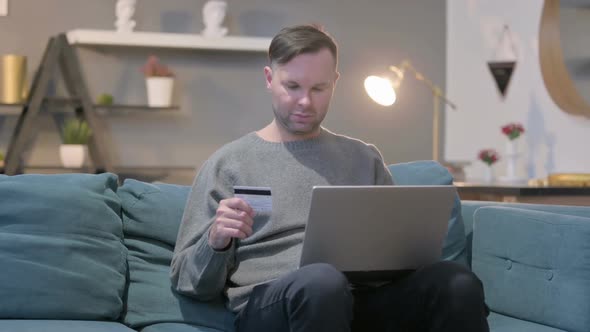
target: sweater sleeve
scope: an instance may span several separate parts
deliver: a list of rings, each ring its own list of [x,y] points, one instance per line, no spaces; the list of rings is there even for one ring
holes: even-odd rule
[[[234,263],[234,257],[235,249],[233,244],[227,249],[223,251],[217,251],[210,247],[208,240],[209,230],[213,222],[219,202],[223,199],[231,196],[231,179],[222,170],[218,163],[206,161],[196,177],[187,201],[182,221],[179,230],[171,267],[171,284],[180,293],[195,297],[201,300],[210,300],[220,295],[224,288],[228,273]]]
[[[393,185],[393,179],[391,173],[386,165],[380,152],[374,145],[369,145],[372,150],[374,154],[374,163],[375,181],[375,185]]]

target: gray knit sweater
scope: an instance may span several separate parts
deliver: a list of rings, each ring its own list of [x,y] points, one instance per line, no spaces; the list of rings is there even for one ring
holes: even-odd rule
[[[186,206],[176,245],[171,267],[171,282],[178,292],[204,300],[215,298],[223,291],[228,300],[227,305],[230,310],[238,311],[244,306],[253,287],[259,284],[270,281],[298,268],[305,227],[309,211],[312,186],[317,185],[385,185],[392,184],[391,176],[376,148],[361,141],[332,133],[323,127],[318,137],[302,141],[275,143],[263,140],[254,132],[222,147],[205,162],[196,177]],[[208,234],[220,200],[233,196],[233,186],[247,186],[270,187],[272,194],[272,212],[259,214],[254,217],[253,234],[244,240],[233,240],[230,249],[223,251],[215,251],[208,245]]]

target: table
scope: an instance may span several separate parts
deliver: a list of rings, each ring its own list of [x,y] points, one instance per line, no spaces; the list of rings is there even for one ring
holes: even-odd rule
[[[524,184],[517,184],[513,185],[509,184],[495,183],[489,184],[465,182],[454,182],[461,200],[473,200],[526,203],[543,204],[590,206],[590,187],[541,186],[531,186]]]

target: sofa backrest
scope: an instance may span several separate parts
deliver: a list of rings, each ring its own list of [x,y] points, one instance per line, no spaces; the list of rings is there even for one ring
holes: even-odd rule
[[[506,207],[507,203],[500,206],[488,206],[477,209],[474,216],[472,269],[483,282],[486,298],[486,302],[494,312],[572,332],[590,331],[590,217],[590,208],[553,207],[557,210],[585,210],[586,217],[568,214],[552,213],[538,210]]]
[[[124,242],[129,252],[129,280],[125,313],[123,319],[125,324],[137,329],[157,323],[188,323],[225,331],[233,330],[233,316],[224,306],[221,296],[214,301],[205,303],[179,294],[172,289],[169,275],[172,256],[177,235],[190,187],[170,184],[150,184],[134,180],[126,180],[117,192],[122,201],[122,213]]]
[[[461,212],[465,230],[466,240],[465,252],[467,260],[471,265],[472,252],[473,230],[474,217],[475,213],[479,208],[486,207],[499,206],[507,208],[513,208],[530,210],[547,212],[573,216],[589,217],[589,208],[587,207],[542,204],[518,203],[510,203],[490,201],[477,201],[463,200],[461,203]]]
[[[119,197],[115,193],[117,186],[117,176],[113,174],[90,175],[84,174],[62,175],[26,175],[10,176],[0,175],[0,291],[0,319],[60,319],[83,320],[117,320],[122,312],[126,274],[127,251],[123,243],[122,223],[120,217],[121,206]]]
[[[454,182],[452,176],[448,170],[436,161],[428,160],[394,164],[388,166],[393,178],[394,184],[399,185],[450,185]],[[458,195],[456,195],[453,208],[448,223],[448,229],[443,248],[442,259],[455,261],[465,265],[468,264],[466,253],[466,240],[464,227],[461,210],[461,202]]]

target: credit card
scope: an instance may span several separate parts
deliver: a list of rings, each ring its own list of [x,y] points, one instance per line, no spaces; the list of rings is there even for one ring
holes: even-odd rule
[[[271,189],[268,187],[239,186],[234,186],[234,197],[238,197],[242,199],[251,206],[254,211],[258,213],[261,212],[272,212],[272,200]]]

